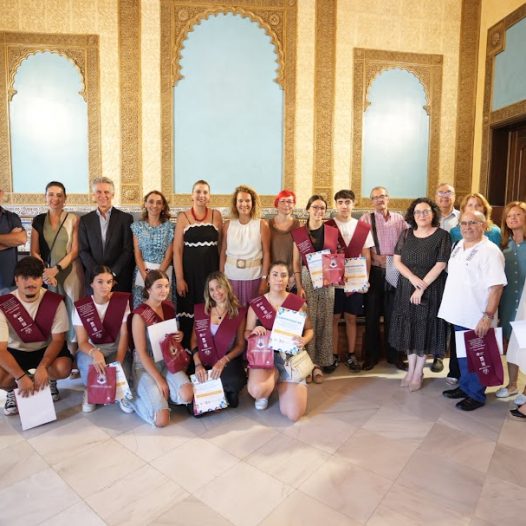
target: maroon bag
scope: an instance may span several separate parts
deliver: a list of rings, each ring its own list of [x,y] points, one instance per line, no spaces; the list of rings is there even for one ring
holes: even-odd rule
[[[269,346],[270,334],[268,331],[265,335],[251,335],[248,339],[247,355],[248,367],[254,369],[274,369],[274,350]]]
[[[100,374],[93,365],[89,365],[87,386],[88,396],[88,403],[93,404],[107,405],[115,402],[116,390],[116,368],[112,367],[105,367],[105,374]]]
[[[464,333],[468,368],[469,372],[476,373],[481,384],[487,387],[502,385],[504,380],[504,373],[497,343],[494,329],[490,329],[483,338],[479,338],[472,330]]]
[[[170,373],[175,373],[181,371],[186,371],[187,368],[190,362],[190,356],[179,342],[175,341],[175,334],[167,334],[165,338],[160,343],[163,359],[167,368]]]

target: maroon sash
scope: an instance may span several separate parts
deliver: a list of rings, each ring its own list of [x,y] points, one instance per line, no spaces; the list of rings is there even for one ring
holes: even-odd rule
[[[164,319],[161,319],[157,314],[150,306],[145,303],[143,303],[136,308],[132,313],[139,315],[143,320],[147,326],[153,325],[160,322],[175,318],[175,309],[172,303],[168,301],[163,301],[161,305]]]
[[[276,315],[276,312],[274,308],[264,296],[260,296],[251,300],[250,304],[262,326],[268,330],[272,330]],[[282,307],[296,311],[302,310],[301,309],[305,303],[305,301],[295,294],[289,293],[282,305]]]
[[[94,302],[90,295],[75,302],[75,306],[84,327],[87,332],[90,339],[96,345],[112,343],[116,341],[119,335],[125,310],[130,301],[131,294],[122,292],[113,292],[110,299],[103,322],[101,321]]]
[[[371,229],[371,226],[363,221],[358,221],[353,235],[348,245],[347,246],[339,229],[338,230],[338,238],[339,246],[342,248],[346,258],[354,258],[360,256],[366,240],[367,236]],[[330,219],[326,224],[338,228],[338,227],[334,219]]]
[[[18,298],[12,294],[8,294],[0,297],[0,308],[11,326],[24,343],[33,343],[47,341],[50,336],[54,318],[59,305],[64,298],[60,295],[46,290],[40,302],[35,319],[33,320]]]
[[[211,367],[227,353],[232,343],[236,336],[240,323],[245,319],[246,313],[246,308],[239,308],[239,315],[235,318],[226,317],[220,324],[215,336],[210,332],[210,317],[205,313],[205,304],[196,304],[194,307],[194,329],[197,339],[199,354],[201,361],[205,367]]]
[[[291,232],[292,237],[302,257],[303,265],[307,265],[306,255],[315,252],[315,250],[309,235],[307,227],[303,226],[293,230]],[[329,249],[332,253],[336,253],[338,244],[338,240],[339,230],[327,223],[323,224],[324,230],[324,249]]]

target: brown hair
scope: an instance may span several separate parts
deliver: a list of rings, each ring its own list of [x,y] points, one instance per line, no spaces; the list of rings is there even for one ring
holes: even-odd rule
[[[524,213],[526,218],[526,203],[522,201],[512,201],[506,205],[503,211],[502,216],[501,230],[502,238],[501,246],[504,248],[508,245],[510,238],[512,238],[512,230],[507,226],[506,219],[508,215],[512,208],[517,207],[521,209]],[[522,230],[525,230],[524,226]]]
[[[483,213],[486,219],[487,223],[487,230],[490,230],[491,226],[493,226],[493,223],[491,219],[492,212],[492,208],[486,198],[481,194],[477,192],[473,192],[468,194],[464,196],[460,204],[460,211],[464,212],[466,207],[469,200],[473,198],[478,200],[482,205],[483,209]]]
[[[237,209],[237,197],[240,192],[247,193],[251,196],[252,204],[252,208],[250,214],[251,219],[259,217],[260,210],[261,206],[259,197],[255,190],[249,186],[243,185],[239,185],[234,191],[232,195],[231,208],[231,216],[235,218],[239,218],[239,213]]]
[[[240,304],[232,289],[230,282],[222,272],[218,271],[214,271],[207,276],[204,289],[205,311],[209,316],[212,308],[216,306],[216,303],[211,296],[209,290],[209,283],[213,280],[217,280],[220,286],[226,290],[227,296],[227,307],[228,317],[231,318],[236,317],[239,313]]]
[[[146,275],[144,282],[144,288],[142,294],[144,299],[149,299],[149,290],[157,280],[161,279],[165,279],[169,281],[167,274],[163,271],[157,270],[150,270]]]
[[[146,203],[149,197],[154,194],[160,196],[162,201],[163,207],[160,214],[160,221],[163,223],[170,219],[170,210],[168,202],[165,196],[161,192],[156,190],[149,191],[144,197],[143,204],[143,208]],[[142,215],[142,220],[148,220],[148,211],[144,208]]]

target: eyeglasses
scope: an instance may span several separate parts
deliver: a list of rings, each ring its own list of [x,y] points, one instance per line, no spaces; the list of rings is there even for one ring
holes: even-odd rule
[[[413,214],[415,216],[425,216],[429,215],[432,211],[431,209],[426,209],[422,210],[415,210]]]
[[[389,196],[386,194],[379,194],[381,195],[373,196],[372,195],[371,200],[375,201],[378,200],[387,198]]]
[[[440,191],[436,193],[440,197],[448,197],[454,195],[454,192],[452,191]]]
[[[322,206],[311,205],[313,206],[309,207],[316,211],[326,211],[326,207]]]
[[[277,201],[279,202],[277,203],[282,204],[288,204],[293,205],[295,204],[294,200],[290,199],[281,199]]]
[[[482,222],[478,221],[471,220],[469,221],[462,221],[459,223],[461,227],[464,227],[473,226],[477,224],[482,224]]]

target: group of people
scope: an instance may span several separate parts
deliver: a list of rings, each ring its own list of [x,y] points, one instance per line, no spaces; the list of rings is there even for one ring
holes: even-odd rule
[[[75,363],[86,386],[90,365],[103,375],[109,363],[120,362],[134,393],[117,401],[121,409],[161,428],[170,421],[170,405],[187,405],[191,412],[194,394],[191,375],[199,382],[220,378],[229,407],[236,407],[245,384],[257,410],[264,410],[277,386],[280,411],[294,422],[307,411],[307,383],[320,383],[343,362],[354,372],[373,369],[380,359],[382,318],[387,362],[407,372],[400,385],[412,391],[421,389],[426,356],[433,355],[432,371],[441,372],[448,347],[451,356],[446,397],[459,400],[457,407],[468,412],[485,404],[485,389],[464,358],[456,358],[454,331],[472,329],[482,337],[500,320],[506,340],[510,338],[511,323],[518,315],[526,272],[526,203],[512,202],[504,210],[502,231],[491,222],[491,207],[481,193],[468,194],[456,211],[454,188],[444,183],[438,187],[435,201],[424,197],[414,200],[404,216],[389,209],[388,189],[380,186],[373,188],[370,195],[373,210],[357,219],[352,216],[355,196],[352,190],[340,190],[334,195],[335,215],[326,221],[328,202],[322,195],[311,195],[306,207],[308,218],[304,226],[292,215],[297,203],[294,192],[283,190],[275,198],[276,213],[269,222],[260,217],[261,205],[255,190],[242,184],[232,194],[229,219],[224,222],[220,211],[210,208],[210,185],[201,179],[192,188],[192,207],[179,213],[175,226],[170,220],[169,204],[162,193],[154,190],[145,195],[141,220],[134,221],[131,215],[113,207],[114,184],[104,176],[93,181],[92,190],[97,209],[80,217],[64,210],[67,196],[64,184],[54,181],[47,185],[45,195],[48,211],[33,218],[30,255],[17,262],[17,246],[26,242],[26,234],[17,215],[0,208],[0,289],[0,387],[7,391],[4,414],[17,414],[15,386],[23,397],[49,384],[54,401],[60,397],[56,381],[68,377]],[[301,378],[292,372],[292,355],[275,351],[273,367],[246,367],[247,340],[270,333],[281,307],[304,313],[303,333],[295,338],[297,349],[306,351],[313,365]],[[321,251],[364,260],[369,283],[359,292],[347,293],[343,286],[315,286],[308,264],[310,255]],[[173,339],[188,353],[188,367],[173,373],[163,361],[155,361],[149,326],[176,318],[178,327]],[[497,391],[499,398],[517,395],[518,365],[508,361],[509,383]],[[355,352],[358,317],[365,315],[364,361],[360,364]],[[338,329],[343,316],[347,346],[339,350]],[[516,401],[515,416],[526,415],[525,394]],[[95,409],[85,391],[82,410],[88,413]]]

